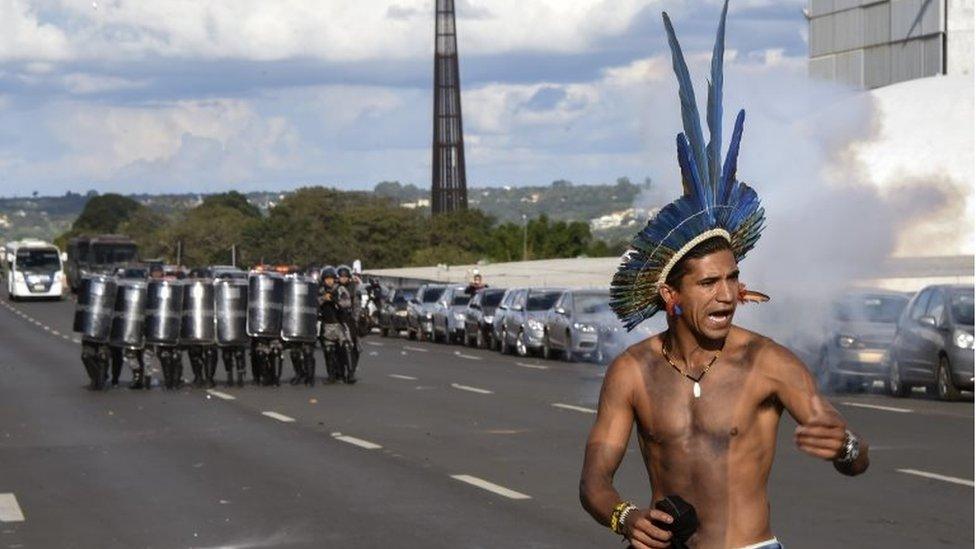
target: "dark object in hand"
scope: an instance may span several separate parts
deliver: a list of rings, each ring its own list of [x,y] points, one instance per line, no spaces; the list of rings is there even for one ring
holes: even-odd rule
[[[655,526],[672,532],[671,546],[675,549],[685,549],[687,541],[696,531],[699,523],[696,511],[693,506],[678,495],[669,495],[655,504],[655,508],[668,514],[673,518],[673,522],[669,524],[654,520]]]

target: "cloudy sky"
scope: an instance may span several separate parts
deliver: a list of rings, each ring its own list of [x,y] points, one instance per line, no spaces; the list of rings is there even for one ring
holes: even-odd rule
[[[307,184],[366,189],[382,179],[429,185],[433,32],[433,0],[0,0],[0,195],[51,194],[85,190],[143,192],[285,189]],[[458,0],[458,24],[469,179],[470,186],[546,184],[560,177],[582,183],[610,181],[619,176],[674,178],[673,135],[679,131],[675,90],[660,14],[665,8],[672,16],[698,82],[702,84],[721,2],[714,0]],[[727,117],[741,105],[767,119],[790,118],[792,106],[775,98],[788,88],[805,85],[806,23],[801,12],[806,0],[731,0],[727,42]],[[749,163],[749,123],[742,162]]]

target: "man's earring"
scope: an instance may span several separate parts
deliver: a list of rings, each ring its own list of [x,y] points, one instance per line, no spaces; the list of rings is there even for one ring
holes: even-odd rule
[[[683,310],[679,304],[675,304],[673,307],[673,311],[674,315],[678,316],[682,315]]]

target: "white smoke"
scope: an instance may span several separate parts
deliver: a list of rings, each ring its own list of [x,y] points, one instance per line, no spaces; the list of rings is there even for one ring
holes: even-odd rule
[[[881,116],[871,93],[844,89],[808,79],[804,71],[761,71],[735,65],[726,71],[725,148],[731,133],[731,120],[741,106],[747,112],[738,168],[739,178],[756,189],[766,210],[767,228],[757,246],[741,264],[742,281],[750,288],[772,295],[771,303],[740,308],[736,323],[761,332],[795,348],[809,347],[818,341],[829,302],[858,279],[879,277],[881,265],[928,220],[959,214],[972,182],[951,181],[943,175],[928,177],[912,176],[885,184],[881,192],[855,153],[857,144],[873,140],[881,130]],[[649,117],[646,134],[649,142],[667,149],[671,166],[660,166],[661,150],[653,151],[656,185],[635,200],[635,208],[660,207],[680,194],[680,181],[672,138],[680,129],[677,118],[678,104],[676,94],[655,109],[662,115]],[[964,239],[969,227],[960,222],[955,228],[942,226],[942,238]],[[702,80],[707,69],[699,60],[691,66],[695,82]],[[704,114],[704,92],[698,93],[700,109]],[[666,135],[660,126],[674,122]]]

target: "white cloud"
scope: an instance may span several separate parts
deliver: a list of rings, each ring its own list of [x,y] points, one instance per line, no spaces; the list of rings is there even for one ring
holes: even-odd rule
[[[0,3],[0,59],[11,60],[25,60],[42,61],[61,60],[71,56],[69,38],[62,29],[53,25],[39,22],[36,12],[24,0],[5,0]]]
[[[48,0],[46,12],[57,14],[44,24],[21,0],[8,0],[0,10],[0,57],[4,59],[130,59],[151,56],[186,58],[269,60],[306,57],[337,61],[418,57],[427,56],[433,47],[433,3],[425,0],[351,2],[347,0],[237,0],[233,2],[192,0],[168,0],[164,2],[126,2],[119,0],[104,0],[95,4],[73,0]],[[584,52],[597,39],[623,32],[641,10],[662,0],[472,0],[457,3],[462,54],[497,53],[521,50],[560,52]]]
[[[47,129],[64,150],[64,154],[32,166],[41,178],[81,181],[129,182],[141,185],[162,183],[181,188],[195,184],[226,184],[250,178],[255,174],[282,168],[293,156],[297,141],[288,121],[279,117],[261,117],[246,100],[181,101],[172,104],[125,107],[69,102],[51,105],[47,111]]]

